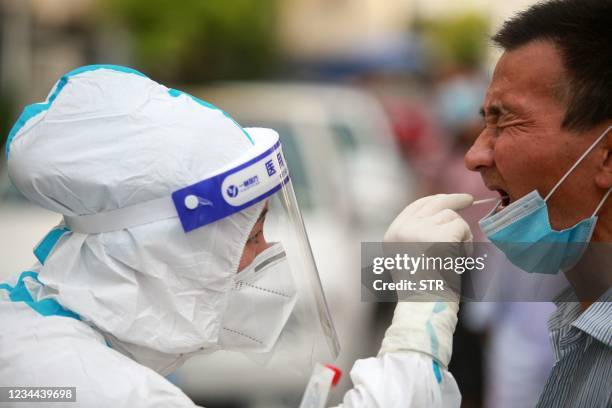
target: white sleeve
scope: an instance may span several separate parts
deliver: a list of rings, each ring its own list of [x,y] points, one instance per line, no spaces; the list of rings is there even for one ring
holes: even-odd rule
[[[102,336],[80,320],[56,316],[41,317],[23,302],[8,302],[0,300],[0,319],[8,330],[0,330],[0,386],[76,387],[76,401],[63,404],[55,402],[38,402],[32,405],[38,408],[56,408],[60,406],[74,408],[150,408],[154,407],[175,408],[193,408],[197,407],[181,390],[156,372],[139,364],[105,345]],[[22,408],[22,403],[0,403],[0,407]]]
[[[425,353],[409,352],[387,353],[380,356],[356,361],[350,373],[354,387],[345,394],[342,404],[337,408],[410,408],[414,407],[443,408],[459,408],[461,401],[461,395],[455,380],[451,373],[435,362]]]

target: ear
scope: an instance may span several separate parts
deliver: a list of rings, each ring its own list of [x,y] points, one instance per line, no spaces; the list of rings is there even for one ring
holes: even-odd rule
[[[598,188],[609,190],[612,186],[612,126],[609,126],[604,130],[607,134],[601,144],[601,148],[599,149],[598,164],[598,170],[595,176],[595,182]]]

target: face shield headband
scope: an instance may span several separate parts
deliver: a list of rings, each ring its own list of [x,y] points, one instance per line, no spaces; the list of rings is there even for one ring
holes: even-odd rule
[[[252,158],[246,160],[241,158],[216,174],[189,186],[176,190],[169,196],[110,211],[90,215],[72,216],[64,216],[65,223],[73,232],[89,234],[109,232],[128,228],[178,216],[185,233],[209,224],[243,210],[267,198],[281,189],[289,180],[289,171],[285,164],[278,135],[275,131],[267,130],[261,134],[260,141],[249,154]]]

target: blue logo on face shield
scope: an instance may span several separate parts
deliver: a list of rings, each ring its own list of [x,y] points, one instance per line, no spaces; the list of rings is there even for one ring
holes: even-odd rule
[[[278,192],[285,184],[289,183],[289,175],[285,160],[281,166],[282,156],[280,142],[276,139],[271,147],[248,161],[224,172],[179,189],[172,193],[172,199],[183,228],[186,233],[232,215],[261,201]],[[204,196],[210,205],[202,203]]]
[[[233,185],[230,185],[227,189],[226,191],[228,195],[228,196],[233,198],[237,196],[239,191],[237,186]]]

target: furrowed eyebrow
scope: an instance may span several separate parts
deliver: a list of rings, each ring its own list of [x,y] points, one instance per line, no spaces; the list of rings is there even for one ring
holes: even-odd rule
[[[481,116],[484,118],[487,116],[492,116],[497,117],[507,112],[507,111],[504,107],[497,105],[492,105],[486,108],[482,107],[480,111]]]

